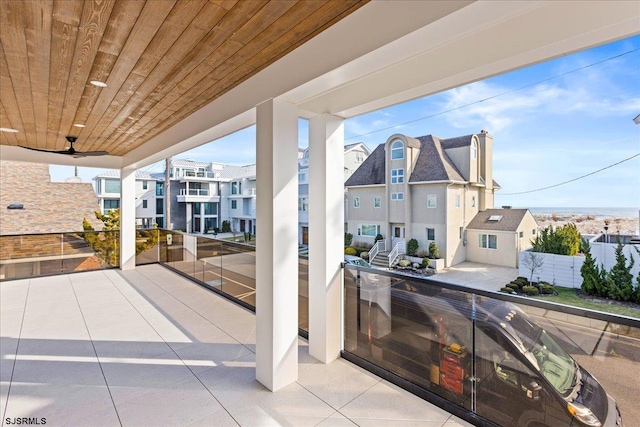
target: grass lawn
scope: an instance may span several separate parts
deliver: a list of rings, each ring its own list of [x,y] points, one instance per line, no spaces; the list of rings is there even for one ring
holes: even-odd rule
[[[534,297],[541,300],[590,309],[636,318],[640,318],[640,305],[625,305],[614,303],[592,301],[584,299],[576,294],[576,289],[555,286],[558,296],[549,295]]]

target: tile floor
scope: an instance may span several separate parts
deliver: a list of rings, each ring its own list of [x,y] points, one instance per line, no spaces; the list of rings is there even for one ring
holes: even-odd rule
[[[46,426],[238,426],[355,426],[465,426],[469,424],[342,359],[326,365],[309,356],[306,341],[299,339],[299,379],[274,394],[255,381],[255,319],[254,315],[158,265],[149,265],[127,272],[116,270],[82,273],[0,283],[0,333],[1,337],[0,408],[3,423],[24,417],[46,419]]]

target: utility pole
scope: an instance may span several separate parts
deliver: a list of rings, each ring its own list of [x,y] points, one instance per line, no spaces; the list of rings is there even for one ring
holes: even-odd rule
[[[167,157],[165,161],[165,190],[164,194],[165,200],[165,226],[164,228],[168,230],[172,229],[171,224],[171,219],[170,210],[171,206],[170,183],[170,177],[171,157]]]

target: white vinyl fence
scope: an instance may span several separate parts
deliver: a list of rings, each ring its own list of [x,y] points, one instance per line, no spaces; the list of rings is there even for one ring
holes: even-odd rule
[[[580,271],[585,257],[581,255],[573,256],[557,255],[541,253],[533,253],[542,259],[543,263],[533,274],[533,281],[545,281],[563,287],[580,288],[582,284],[582,277]],[[608,243],[591,242],[591,253],[598,265],[603,265],[609,271],[615,264],[615,251],[617,244],[613,243]],[[634,279],[634,283],[640,269],[640,257],[635,249],[636,247],[640,249],[640,245],[634,245],[628,244],[623,247],[623,252],[627,259],[627,264],[633,256],[635,262],[632,271]],[[526,265],[526,258],[530,257],[531,252],[527,250],[519,253],[519,275],[530,279],[531,271]]]

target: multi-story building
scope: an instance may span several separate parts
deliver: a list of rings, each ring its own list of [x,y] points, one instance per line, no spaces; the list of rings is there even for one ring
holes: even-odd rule
[[[492,163],[493,137],[485,131],[475,134],[446,139],[430,135],[414,138],[400,134],[392,135],[385,143],[378,146],[365,162],[346,182],[348,194],[348,231],[353,234],[356,242],[372,245],[379,233],[386,239],[387,251],[412,238],[417,240],[421,251],[427,251],[431,242],[435,242],[447,267],[468,259],[467,246],[477,243],[468,241],[467,227],[478,213],[494,207],[494,191],[501,187],[493,180]]]
[[[309,150],[303,150],[298,162],[298,172],[299,192],[298,196],[299,226],[298,230],[299,240],[299,244],[308,244],[308,233],[309,228],[308,211],[309,189],[308,181],[309,175]],[[349,144],[344,147],[344,180],[346,181],[362,164],[371,153],[370,149],[363,143],[359,143]],[[347,206],[345,200],[345,222],[347,217]]]

